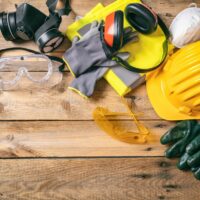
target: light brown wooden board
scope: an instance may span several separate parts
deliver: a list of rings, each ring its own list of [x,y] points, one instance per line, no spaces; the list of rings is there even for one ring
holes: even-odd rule
[[[65,199],[74,200],[168,200],[199,200],[199,183],[192,177],[191,173],[183,173],[176,169],[176,162],[154,156],[162,156],[166,147],[159,143],[159,137],[175,123],[162,121],[155,113],[148,99],[144,85],[128,95],[127,100],[137,113],[144,112],[140,119],[151,129],[154,139],[145,145],[129,145],[114,140],[98,128],[92,121],[92,112],[96,106],[105,106],[114,111],[124,112],[126,110],[118,96],[108,84],[103,80],[98,83],[93,99],[85,100],[67,89],[73,78],[67,72],[61,84],[48,91],[44,90],[13,91],[0,93],[0,200],[43,200],[52,199],[61,200]],[[169,25],[176,14],[194,1],[200,6],[200,0],[178,0],[174,1],[166,0],[145,0],[145,2],[161,15],[165,22]],[[83,15],[98,3],[108,4],[114,0],[72,0],[73,13],[64,18],[60,30],[64,32],[67,26],[74,21],[75,15]],[[14,3],[20,4],[25,0],[0,0],[0,11],[14,11]],[[0,49],[15,46],[24,46],[37,50],[37,46],[32,42],[19,45],[4,40],[0,34]],[[28,0],[28,2],[47,13],[47,9],[45,5],[45,0]],[[62,56],[63,52],[70,46],[70,42],[66,39],[65,43],[53,54]],[[132,125],[128,117],[123,117],[127,126]],[[32,70],[40,71],[42,67],[33,66]],[[109,158],[112,157],[123,157],[127,156],[130,158]],[[78,157],[72,159],[63,157]],[[144,158],[136,158],[140,155]]]
[[[91,121],[73,121],[69,122],[63,121],[56,122],[54,121],[50,122],[41,121],[37,122],[0,122],[0,158],[13,157],[82,157],[127,156],[163,156],[166,147],[160,144],[160,136],[168,130],[173,124],[163,121],[157,121],[143,122],[151,131],[151,136],[147,138],[148,142],[143,145],[134,145],[128,144],[115,140],[106,134],[101,130]],[[137,131],[131,121],[124,121],[124,126],[132,131]]]
[[[36,92],[32,91],[25,92],[20,90],[15,92],[1,92],[0,97],[0,120],[74,120],[92,120],[91,114],[95,107],[98,106],[104,105],[112,110],[124,111],[124,106],[122,105],[118,96],[108,84],[103,81],[100,82],[97,87],[93,98],[87,101],[66,89],[72,80],[72,78],[68,73],[64,78],[62,83],[57,87],[47,92],[40,90]],[[174,16],[181,10],[189,5],[193,1],[187,0],[188,1],[179,0],[174,2],[162,0],[163,1],[143,1],[150,5],[154,9],[163,16],[166,22],[169,24]],[[148,99],[145,91],[145,87],[142,87],[137,90],[129,94],[129,102],[133,104],[134,109],[138,112],[145,113],[139,118],[151,120],[159,118],[153,110]],[[73,0],[72,5],[73,11],[78,15],[83,15],[98,3],[100,2],[106,5],[113,1],[112,0],[98,1],[99,0],[89,1],[81,1]],[[14,11],[13,1],[0,1],[0,11]],[[43,11],[47,14],[48,12],[44,1],[34,0],[36,1],[27,1]],[[74,17],[74,13],[69,16],[64,18],[61,28],[62,32],[65,30],[68,24],[72,23]],[[1,36],[0,41],[1,48],[15,46],[17,45],[4,40]],[[68,41],[66,46],[65,44],[58,50],[60,55],[70,44]],[[26,43],[26,47],[38,49],[37,47],[31,43]],[[25,1],[21,0],[16,0],[14,3],[19,4]],[[25,82],[23,86],[27,86]],[[196,1],[197,5],[200,2]]]
[[[0,199],[3,200],[11,199],[20,200],[76,200],[199,200],[200,183],[193,178],[191,173],[181,172],[175,168],[176,161],[171,161],[161,158],[131,158],[129,159],[90,159],[86,160],[82,159],[59,159],[51,160],[47,159],[39,160],[0,160]]]
[[[0,120],[91,120],[93,110],[98,106],[102,106],[107,108],[112,111],[123,112],[127,112],[126,108],[122,102],[121,99],[113,89],[103,80],[98,83],[93,97],[87,100],[82,98],[77,94],[68,89],[68,86],[73,79],[68,73],[65,74],[62,82],[58,85],[51,89],[43,89],[31,90],[32,88],[27,88],[26,90],[4,91],[0,92]],[[133,108],[136,114],[141,113],[139,118],[144,119],[152,120],[153,119],[160,119],[155,113],[150,103],[146,94],[145,85],[140,87],[133,92],[128,95],[127,101]],[[22,82],[23,87],[24,86],[29,83]],[[122,118],[127,119],[126,115]]]

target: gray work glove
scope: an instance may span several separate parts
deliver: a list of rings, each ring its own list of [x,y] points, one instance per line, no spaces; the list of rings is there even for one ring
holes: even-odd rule
[[[97,81],[101,79],[107,72],[109,69],[113,69],[112,70],[117,77],[128,87],[126,88],[135,88],[139,85],[143,83],[145,80],[145,76],[141,76],[140,74],[132,72],[122,67],[118,64],[114,63],[116,62],[111,60],[107,59],[102,63],[101,67],[96,66],[92,66],[89,70],[87,68],[75,70],[78,75],[77,71],[81,74],[79,77],[75,78],[71,84],[70,83],[69,89],[70,89],[78,93],[82,96],[85,97],[89,97],[93,94]],[[84,40],[88,40],[91,36],[96,30],[94,32],[90,30],[94,30],[98,25],[96,21],[91,24],[89,24],[83,27],[78,31],[79,33],[82,37],[83,38],[79,40],[79,38],[75,37],[72,43],[73,46],[77,44],[78,40],[80,41]],[[131,28],[126,28],[124,34],[124,38],[123,45],[125,45],[130,42],[138,41],[137,33],[133,32]],[[123,60],[127,60],[129,57],[129,53],[124,52],[126,53],[118,53],[118,56]],[[82,74],[81,73],[86,70],[86,72]],[[114,65],[111,67],[109,66]]]
[[[82,96],[84,97],[88,97],[92,96],[93,93],[97,82],[99,80],[106,74],[109,69],[110,68],[104,67],[100,67],[102,68],[97,68],[85,73],[78,77],[74,79],[70,85],[69,89],[70,89],[77,92]],[[134,89],[145,81],[145,77],[137,73],[131,72],[128,70],[118,65],[112,67],[113,72],[117,75],[120,74],[120,77],[118,76],[123,83],[126,84],[127,87]]]
[[[93,94],[97,81],[100,80],[109,69],[110,68],[102,67],[100,68],[94,69],[86,73],[81,75],[73,80],[69,87],[69,89],[70,89],[76,92],[81,95],[81,96],[85,98],[89,97]]]
[[[89,31],[79,40],[76,38],[73,40],[72,47],[66,51],[63,58],[68,66],[69,69],[74,76],[77,77],[89,70],[90,68],[95,66],[98,67],[111,67],[116,65],[117,63],[110,58],[108,58],[108,55],[116,54],[116,52],[112,52],[112,50],[108,47],[107,46],[106,50],[110,50],[109,53],[105,52],[105,48],[104,48],[102,43],[100,27],[102,24],[95,21],[92,24]],[[129,39],[125,41],[127,43],[134,39],[136,33],[131,30],[133,29],[128,28],[124,30],[128,37],[124,37]],[[117,54],[118,57],[123,58],[124,54],[127,55],[127,51],[123,53],[121,53]]]

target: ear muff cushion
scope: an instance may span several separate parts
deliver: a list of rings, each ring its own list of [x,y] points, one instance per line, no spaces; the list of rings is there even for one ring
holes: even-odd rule
[[[154,13],[149,10],[145,5],[137,3],[132,3],[134,4],[130,4],[126,7],[125,12],[126,17],[131,26],[137,30],[138,31],[144,34],[149,34],[155,31],[157,27],[158,22],[157,17]]]
[[[121,11],[117,11],[115,14],[114,25],[115,29],[114,34],[115,32],[114,37],[113,47],[116,49],[114,50],[118,50],[122,48],[123,43],[123,39],[124,35],[123,36],[124,25],[123,12]]]

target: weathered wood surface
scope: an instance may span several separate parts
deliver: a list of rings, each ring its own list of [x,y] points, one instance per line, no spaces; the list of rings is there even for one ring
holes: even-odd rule
[[[21,89],[17,91],[0,92],[0,200],[23,200],[27,199],[40,200],[54,199],[59,200],[67,199],[72,200],[112,200],[180,200],[199,200],[199,190],[200,184],[188,173],[179,172],[176,168],[176,161],[171,161],[158,156],[163,156],[166,147],[159,143],[160,136],[175,124],[161,120],[154,111],[147,97],[145,85],[141,86],[127,96],[127,100],[136,113],[144,113],[138,117],[151,130],[152,136],[145,145],[130,145],[115,140],[108,136],[95,125],[92,119],[92,111],[98,106],[108,107],[111,111],[126,112],[125,108],[116,92],[103,80],[98,83],[94,96],[88,100],[83,99],[66,88],[73,79],[67,69],[62,82],[50,90],[27,90]],[[157,1],[153,0],[145,0],[151,7],[159,13],[168,25],[176,14],[191,3],[194,2],[200,5],[200,0],[178,0],[174,1],[164,0]],[[114,0],[72,0],[73,13],[64,18],[60,29],[64,32],[69,24],[73,22],[75,15],[83,15],[99,2],[107,5]],[[25,2],[22,0],[0,0],[0,11],[15,11],[14,4]],[[28,2],[47,13],[47,9],[45,5],[45,0],[28,0]],[[40,76],[43,64],[35,60],[30,63],[32,71]],[[16,44],[5,41],[0,35],[0,48],[16,46],[24,46],[24,44]],[[61,56],[70,44],[67,38],[64,44],[53,54]],[[128,117],[122,117],[126,126],[131,127],[132,123]],[[32,42],[27,42],[26,47],[38,50],[37,46]],[[6,71],[0,74],[8,77],[12,72]],[[29,85],[24,80],[23,85]],[[135,127],[131,130],[136,131]]]
[[[160,145],[159,140],[161,135],[169,129],[171,125],[170,123],[163,121],[156,121],[144,122],[152,132],[152,136],[148,138],[148,142],[144,145],[135,145],[127,144],[114,140],[109,136],[103,132],[91,121],[73,121],[69,122],[63,121],[56,122],[54,121],[50,122],[42,121],[37,122],[0,122],[0,157],[4,158],[9,157],[83,157],[126,156],[162,156],[165,146]],[[132,128],[132,122],[128,121],[124,122],[125,127],[130,127],[130,130],[135,131],[137,130]]]
[[[112,88],[103,80],[98,83],[94,93],[93,97],[87,100],[83,99],[78,95],[67,88],[69,84],[72,80],[72,76],[68,73],[64,75],[62,83],[49,90],[47,89],[31,90],[27,89],[27,91],[20,90],[14,91],[4,91],[0,93],[0,119],[3,120],[68,120],[92,120],[92,111],[98,106],[108,107],[111,111],[125,112],[127,111],[120,98]],[[150,103],[146,94],[146,90],[145,85],[140,87],[136,90],[128,95],[128,101],[132,106],[136,113],[143,113],[138,117],[141,119],[145,119],[150,120],[159,118],[154,111]],[[128,119],[127,116],[123,116],[124,119]],[[24,81],[24,86],[26,83]]]
[[[100,159],[45,159],[41,160],[36,159],[32,160],[0,160],[0,199],[3,200],[14,199],[27,200],[54,200],[52,199],[61,200],[133,200],[199,200],[199,191],[200,187],[199,182],[194,179],[191,174],[179,171],[174,167],[176,163],[162,158],[151,158],[107,159],[104,158]]]

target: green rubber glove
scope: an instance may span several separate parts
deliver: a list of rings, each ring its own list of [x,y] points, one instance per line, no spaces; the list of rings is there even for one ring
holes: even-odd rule
[[[167,158],[173,158],[182,156],[185,153],[186,147],[192,140],[196,135],[193,130],[197,123],[197,121],[195,120],[189,120],[185,121],[178,122],[176,126],[172,128],[164,134],[161,139],[161,144],[165,144],[163,145],[169,144],[173,144],[166,150],[165,154]]]
[[[198,165],[199,161],[198,163],[198,155],[194,153],[196,153],[199,149],[200,151],[200,125],[198,124],[193,128],[192,132],[194,132],[191,134],[195,136],[192,141],[188,144],[186,148],[186,152],[184,154],[181,158],[177,166],[180,170],[187,170],[193,168],[197,167],[196,166],[200,166],[200,164]],[[200,162],[200,158],[199,156],[199,160]],[[198,164],[195,164],[196,163]]]
[[[186,159],[182,158],[183,161],[184,159],[182,166],[181,164],[181,168],[185,168],[183,167],[186,166],[190,168],[194,175],[196,179],[200,180],[200,124],[198,124],[194,129],[194,134],[197,136],[187,145],[186,149],[185,158]]]
[[[190,142],[190,145],[189,143],[186,149],[186,152],[191,155],[192,155],[198,151],[200,151],[200,125],[199,123],[196,127],[196,135],[195,139]]]
[[[194,177],[198,180],[200,180],[200,167],[195,167],[197,168],[191,168],[191,170],[193,173]]]
[[[189,166],[194,168],[195,167],[200,167],[200,151],[199,151],[193,155],[188,157],[187,162],[189,165]]]
[[[177,168],[181,170],[189,170],[192,168],[188,165],[187,161],[190,156],[188,153],[184,153],[183,156],[182,156],[177,164]]]
[[[200,167],[194,170],[196,171],[193,172],[194,176],[197,180],[200,180]]]

